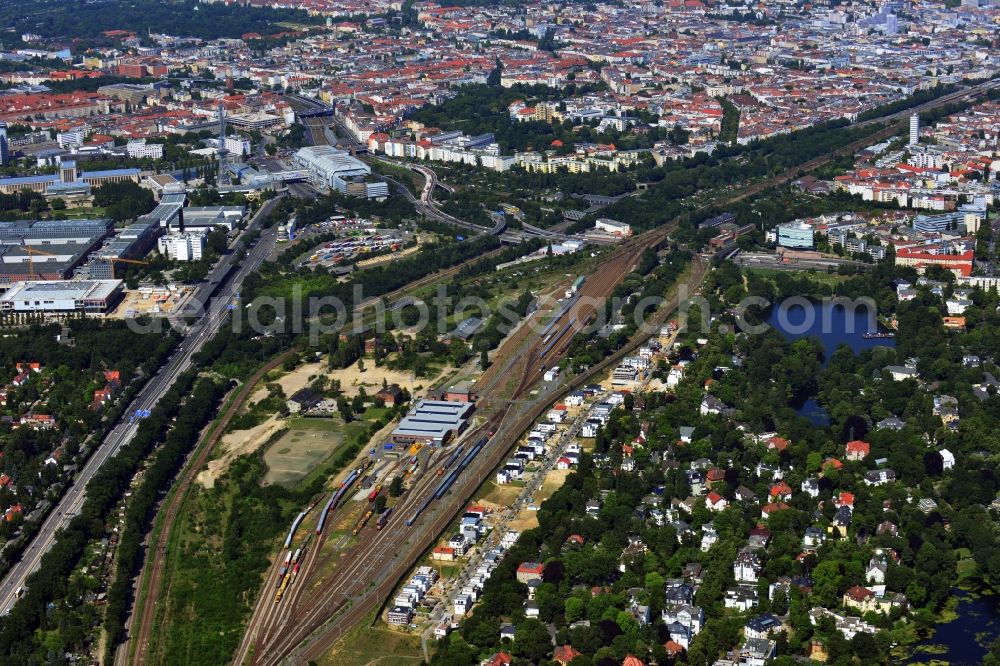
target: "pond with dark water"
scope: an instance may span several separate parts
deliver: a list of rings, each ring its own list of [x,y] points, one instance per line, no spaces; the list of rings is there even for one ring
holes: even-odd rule
[[[827,360],[842,343],[848,345],[855,353],[881,346],[896,346],[893,338],[865,338],[866,333],[884,332],[872,310],[865,308],[845,308],[834,303],[792,299],[772,308],[766,321],[789,341],[813,337],[821,342]],[[956,611],[958,617],[954,620],[937,626],[933,635],[915,645],[907,663],[945,663],[955,666],[980,664],[988,651],[990,643],[1000,635],[1000,597],[975,595],[957,588],[952,591],[959,599]],[[815,398],[808,398],[796,412],[818,427],[826,427],[831,424],[828,414]]]
[[[893,338],[866,338],[865,334],[884,333],[878,322],[874,308],[845,306],[831,301],[817,301],[795,298],[787,299],[771,309],[766,321],[789,341],[812,337],[818,339],[823,347],[825,360],[842,344],[848,345],[855,354],[880,346],[896,346]],[[819,427],[829,426],[830,421],[825,409],[813,398],[809,398],[798,408],[797,413]]]

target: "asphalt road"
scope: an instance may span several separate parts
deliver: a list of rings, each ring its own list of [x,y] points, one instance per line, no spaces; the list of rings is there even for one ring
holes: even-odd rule
[[[0,613],[9,612],[17,597],[17,591],[25,586],[28,577],[40,568],[42,558],[53,545],[57,532],[79,513],[86,497],[86,487],[101,467],[135,436],[141,421],[131,423],[125,417],[110,432],[87,461],[82,470],[47,516],[38,532],[25,550],[20,561],[14,565],[0,584]],[[276,231],[273,227],[262,232],[259,242],[249,252],[241,265],[210,303],[200,318],[194,323],[170,358],[145,385],[130,405],[127,414],[134,414],[137,410],[152,409],[169,389],[179,375],[192,366],[192,358],[217,331],[228,317],[229,306],[247,275],[256,270],[273,249],[276,241]],[[241,239],[255,227],[277,203],[276,199],[265,203],[237,239]],[[214,271],[224,271],[236,258],[231,254],[223,258]]]
[[[289,193],[296,197],[308,199],[314,199],[319,196],[319,192],[308,183],[301,183],[289,182],[287,185]]]

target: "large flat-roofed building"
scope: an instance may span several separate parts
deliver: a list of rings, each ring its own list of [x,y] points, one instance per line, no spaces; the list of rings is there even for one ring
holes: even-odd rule
[[[87,266],[88,277],[95,279],[115,279],[115,260],[123,259],[128,260],[139,260],[149,252],[156,244],[157,240],[163,233],[165,228],[161,226],[161,219],[151,214],[137,218],[136,222],[121,230],[118,235],[103,246]],[[164,207],[160,206],[156,210]]]
[[[126,144],[126,152],[130,158],[139,158],[162,159],[164,149],[164,145],[159,143],[148,143],[144,137],[139,139],[131,140]]]
[[[911,225],[914,230],[923,233],[938,233],[956,236],[976,233],[982,220],[985,216],[985,210],[981,215],[971,211],[957,211],[935,215],[918,214]]]
[[[252,113],[227,114],[225,119],[227,124],[238,129],[247,131],[260,130],[276,126],[283,123],[282,118],[265,112],[250,112]]]
[[[222,227],[231,232],[246,215],[246,208],[242,206],[219,206],[199,207],[189,206],[183,210],[184,229],[189,230],[200,228],[213,229],[217,227]]]
[[[595,221],[595,229],[601,231],[618,236],[630,236],[632,232],[630,225],[626,223],[608,218],[600,218]]]
[[[101,315],[109,311],[121,298],[122,280],[85,280],[65,281],[61,280],[48,282],[28,281],[17,283],[0,297],[0,312],[9,313],[24,313],[43,312],[60,313],[83,312],[88,314]]]
[[[26,280],[60,280],[68,277],[113,229],[113,222],[108,219],[84,220],[6,221],[0,223],[0,283],[6,284]]]
[[[104,85],[98,88],[97,92],[102,95],[106,95],[120,100],[129,102],[135,105],[144,103],[148,97],[155,96],[156,92],[151,86],[122,83]]]
[[[24,190],[46,193],[50,187],[71,182],[78,182],[95,187],[108,183],[117,183],[129,181],[140,183],[140,170],[136,168],[117,169],[85,172],[81,172],[71,181],[66,180],[66,170],[61,170],[61,174],[40,175],[6,178],[0,178],[0,193],[11,194]]]
[[[428,400],[421,400],[414,407],[401,421],[390,437],[391,443],[406,445],[416,443],[427,445],[441,446],[464,431],[469,417],[476,407],[471,403]]]
[[[107,236],[113,229],[113,220],[101,219],[62,220],[36,220],[0,221],[0,244],[29,245],[54,245],[71,242],[82,243],[94,238]]]
[[[802,222],[790,222],[792,223],[778,225],[777,230],[777,244],[782,247],[797,249],[812,249],[814,246],[814,233],[812,227]]]
[[[44,255],[36,254],[33,248],[17,245],[0,245],[0,283],[7,284],[23,280],[61,280],[70,276],[74,268],[80,264],[85,255],[95,246],[75,243],[62,243],[54,246],[48,246]]]
[[[384,181],[376,182],[347,182],[345,193],[349,196],[361,198],[377,198],[375,199],[387,198],[389,194],[388,184]]]
[[[160,237],[157,244],[158,251],[169,259],[179,261],[197,261],[203,258],[206,241],[205,229],[197,231],[190,231],[183,233],[178,233]]]

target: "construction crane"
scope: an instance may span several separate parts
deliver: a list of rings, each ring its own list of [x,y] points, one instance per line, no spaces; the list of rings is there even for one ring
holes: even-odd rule
[[[112,256],[101,256],[100,259],[113,263],[126,263],[133,264],[146,265],[150,262],[143,260],[129,259],[120,257]]]
[[[109,255],[107,256],[100,256],[99,259],[109,262],[112,267],[112,276],[115,276],[116,272],[117,264],[122,263],[138,265],[146,265],[150,262],[144,260],[130,259]]]
[[[28,260],[29,268],[28,277],[30,280],[34,280],[38,278],[38,274],[34,271],[34,263],[33,256],[38,255],[56,257],[59,256],[53,253],[37,249],[28,245],[22,241],[21,248],[28,256]]]

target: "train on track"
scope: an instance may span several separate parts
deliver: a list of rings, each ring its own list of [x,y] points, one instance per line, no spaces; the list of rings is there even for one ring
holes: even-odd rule
[[[544,344],[539,354],[540,358],[544,358],[551,350],[571,329],[577,323],[577,318],[573,317],[564,326],[560,328],[558,332],[554,337],[550,334],[550,340]]]
[[[282,565],[279,569],[279,574],[276,587],[280,588],[285,576],[288,572],[289,568],[291,565],[292,552],[288,551],[283,561]]]
[[[576,294],[565,301],[543,330],[541,331],[542,345],[548,343],[552,336],[552,330],[565,313],[568,312],[579,299],[579,294]]]
[[[452,453],[442,466],[439,469],[437,473],[438,476],[443,476],[448,469],[452,466],[458,457],[464,449],[464,445],[461,445],[454,451]]]
[[[375,525],[377,530],[383,529],[387,523],[392,513],[392,508],[386,508],[379,516],[377,520]]]
[[[337,508],[348,492],[351,488],[371,465],[372,463],[370,458],[359,467],[353,471],[341,485],[331,496],[325,505],[322,511],[317,524],[316,531],[317,535],[323,533],[328,515]]]
[[[308,547],[309,537],[307,537],[305,543],[293,552],[288,550],[282,566],[279,570],[279,574],[277,584],[277,590],[274,599],[275,604],[279,603],[288,587],[296,576],[298,572]]]
[[[424,501],[416,510],[412,516],[405,521],[406,526],[412,526],[420,515],[425,511],[432,501],[441,499],[454,483],[460,475],[477,455],[485,446],[489,440],[489,436],[485,435],[480,438],[477,441],[465,455],[454,469],[446,475],[433,494]],[[461,451],[456,451],[452,458],[456,458]]]
[[[312,509],[312,505],[305,510],[299,513],[293,522],[284,543],[284,548],[289,549],[294,538],[294,536],[308,512]]]
[[[374,513],[374,509],[369,509],[362,517],[356,525],[352,532],[352,535],[356,536],[364,527],[370,519]]]

